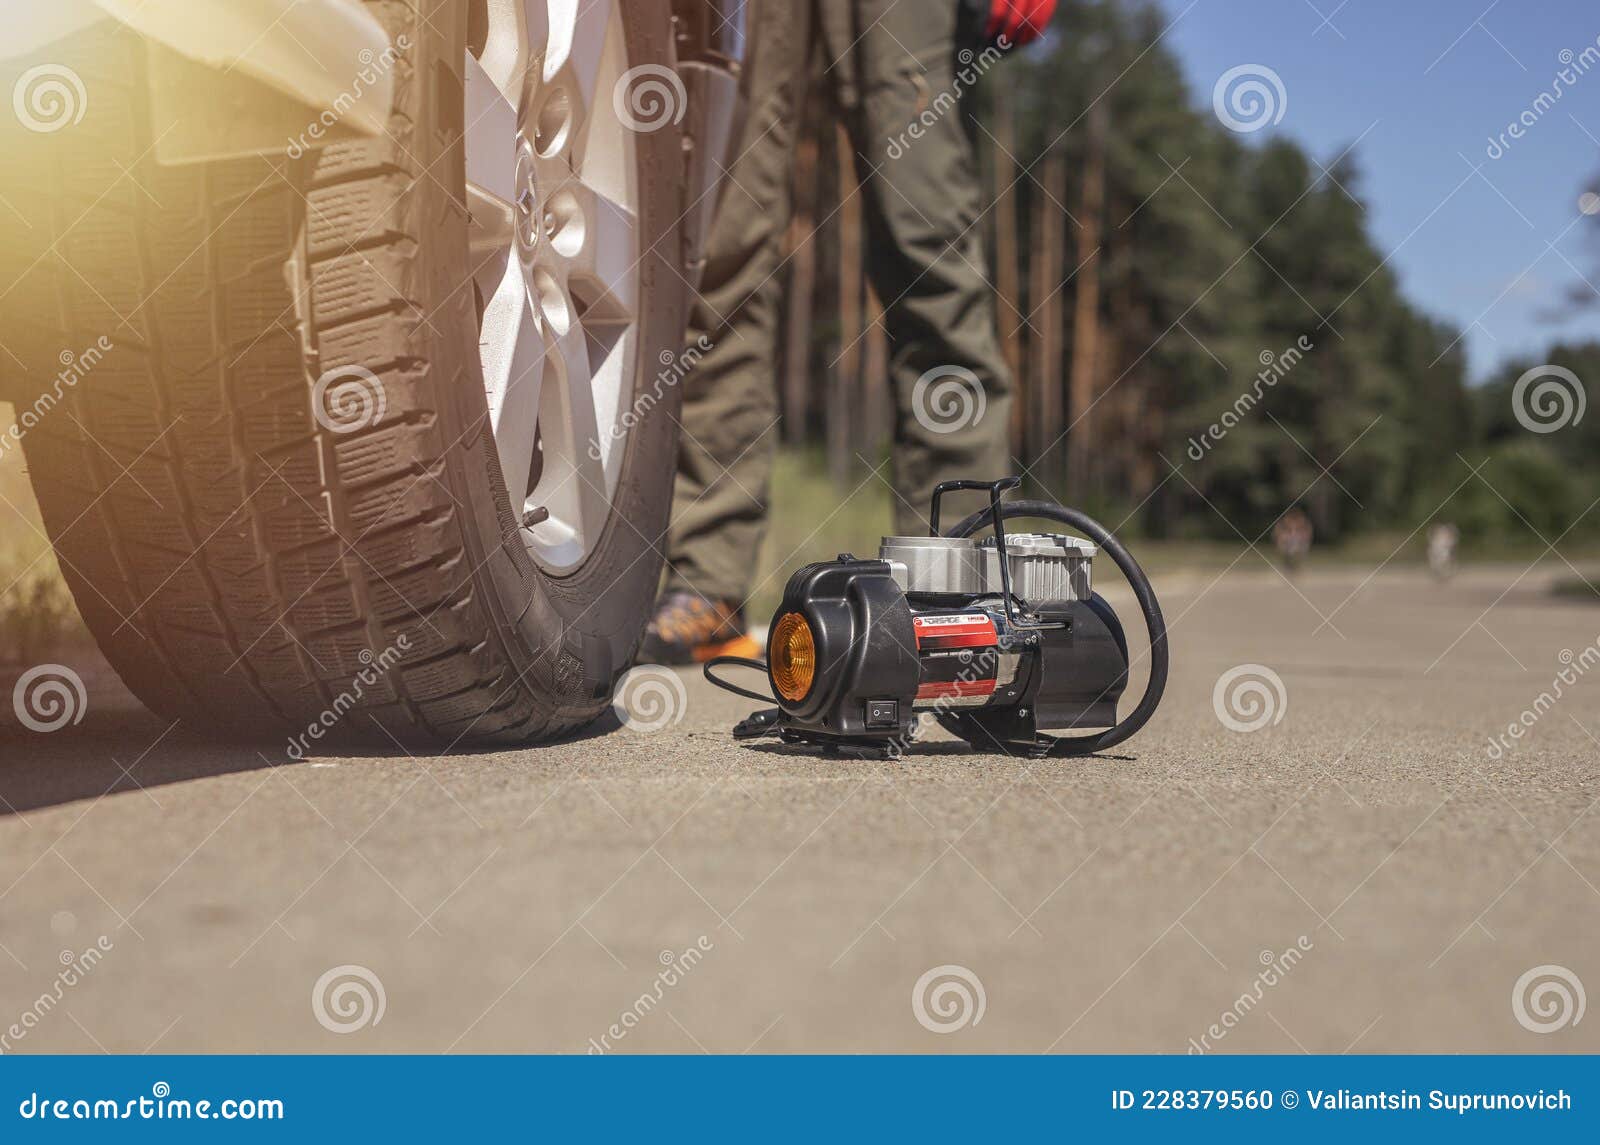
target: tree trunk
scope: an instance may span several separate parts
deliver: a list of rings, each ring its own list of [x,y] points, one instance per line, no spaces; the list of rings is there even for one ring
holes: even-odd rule
[[[865,429],[863,454],[871,465],[877,464],[888,440],[893,419],[893,403],[890,390],[889,367],[889,343],[886,329],[883,323],[883,306],[870,286],[867,291],[868,324],[864,341],[865,349],[863,360],[866,416],[863,420]]]
[[[806,137],[798,145],[795,166],[794,209],[786,241],[789,269],[783,378],[782,438],[790,444],[800,444],[806,439],[810,408],[813,298],[816,278],[816,211],[818,187],[818,160],[816,142]]]
[[[1100,270],[1099,251],[1104,205],[1106,116],[1103,101],[1092,108],[1088,116],[1087,143],[1079,224],[1071,374],[1069,386],[1067,448],[1069,495],[1080,496],[1089,488],[1090,452],[1093,447],[1092,410],[1096,396],[1096,370],[1100,332]]]
[[[862,286],[863,268],[861,245],[862,223],[861,202],[855,175],[852,144],[843,124],[837,125],[836,136],[840,206],[838,212],[839,239],[838,302],[840,350],[830,374],[830,400],[826,411],[828,467],[834,483],[843,488],[856,464],[853,456],[860,419],[853,415],[860,403]]]
[[[861,202],[850,136],[840,124],[834,133],[838,151],[838,346],[838,360],[834,364],[834,399],[829,404],[829,464],[836,480],[846,480],[859,464],[855,455],[866,451],[867,426],[865,417],[851,416],[851,408],[860,411],[867,389],[862,382],[862,293]]]
[[[1028,421],[1030,389],[1024,369],[1021,314],[1021,299],[1016,184],[1017,176],[1014,112],[1009,91],[1002,85],[996,85],[993,91],[994,142],[989,145],[995,234],[996,290],[998,301],[1001,348],[1015,387],[1011,431],[1013,453],[1022,456],[1026,452],[1025,431]]]
[[[1033,329],[1034,389],[1037,411],[1034,454],[1037,477],[1052,490],[1059,484],[1063,443],[1059,440],[1066,421],[1063,415],[1064,227],[1065,212],[1061,204],[1066,185],[1066,159],[1057,151],[1043,158],[1041,186],[1035,189],[1035,219],[1031,254],[1033,266],[1029,321]]]

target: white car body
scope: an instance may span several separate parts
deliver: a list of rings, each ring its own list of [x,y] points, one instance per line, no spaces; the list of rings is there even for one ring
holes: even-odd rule
[[[99,20],[114,19],[197,63],[238,72],[256,80],[318,112],[330,109],[368,61],[383,57],[392,45],[384,27],[355,0],[54,0],[46,5],[33,0],[7,0],[7,39],[0,47],[0,56],[23,56]],[[340,118],[349,127],[375,135],[384,128],[384,111],[391,103],[393,76],[384,71],[369,89],[377,98],[352,104]]]

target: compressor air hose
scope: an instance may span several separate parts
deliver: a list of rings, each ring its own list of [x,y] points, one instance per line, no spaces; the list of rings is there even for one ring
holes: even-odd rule
[[[1002,519],[1035,518],[1053,520],[1085,535],[1110,556],[1130,585],[1144,618],[1150,643],[1151,666],[1149,679],[1140,702],[1127,717],[1106,731],[1091,735],[1054,738],[1050,754],[1091,754],[1125,742],[1149,721],[1159,704],[1167,682],[1169,665],[1167,632],[1162,612],[1148,577],[1131,554],[1110,531],[1083,512],[1051,502],[1035,500],[1006,501],[998,507]],[[992,522],[994,510],[986,507],[961,521],[944,535],[953,538],[966,538]]]

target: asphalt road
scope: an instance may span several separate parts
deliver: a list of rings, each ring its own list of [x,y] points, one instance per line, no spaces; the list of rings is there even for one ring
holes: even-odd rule
[[[1559,1051],[1600,1049],[1600,1016],[1574,1024],[1557,991],[1525,990],[1521,1023],[1512,996],[1524,972],[1551,965],[1600,990],[1600,681],[1584,676],[1496,760],[1487,744],[1556,680],[1562,648],[1579,655],[1600,636],[1600,609],[1547,595],[1550,567],[1471,570],[1441,589],[1414,571],[1315,571],[1294,584],[1248,561],[1227,575],[1176,573],[1159,583],[1175,636],[1169,700],[1150,728],[1111,757],[1026,763],[934,745],[900,763],[841,762],[731,743],[725,728],[749,706],[687,675],[681,723],[650,733],[623,728],[534,749],[423,759],[387,753],[286,764],[282,745],[218,746],[150,717],[85,656],[90,702],[83,723],[49,734],[0,730],[0,1029],[11,1051],[585,1051],[1159,1051]],[[1284,684],[1276,722],[1250,733],[1228,730],[1212,705],[1218,677],[1243,663],[1269,666]],[[923,1023],[912,1000],[919,978],[952,966],[954,989],[924,991]],[[314,989],[329,970],[354,966],[358,990]]]

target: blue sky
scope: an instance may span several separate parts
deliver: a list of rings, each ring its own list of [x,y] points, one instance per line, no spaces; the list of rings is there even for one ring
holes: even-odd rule
[[[1274,131],[1294,137],[1326,164],[1354,140],[1362,178],[1356,192],[1368,205],[1372,233],[1413,302],[1462,328],[1475,380],[1512,355],[1534,357],[1557,337],[1600,337],[1600,309],[1565,317],[1564,294],[1586,278],[1600,286],[1599,223],[1581,219],[1578,202],[1585,183],[1600,170],[1600,63],[1582,72],[1548,111],[1497,159],[1486,154],[1490,142],[1556,84],[1563,49],[1577,54],[1600,38],[1600,6],[1588,0],[1347,0],[1157,0],[1171,22],[1164,42],[1181,58],[1197,102],[1208,107],[1217,77],[1240,64],[1264,64],[1279,74],[1288,97],[1281,122],[1255,137]]]

